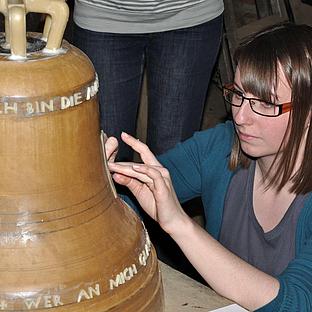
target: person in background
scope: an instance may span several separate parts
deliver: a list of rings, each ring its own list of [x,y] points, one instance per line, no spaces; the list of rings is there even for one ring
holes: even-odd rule
[[[149,1],[135,0],[131,1],[115,0],[75,0],[73,43],[86,53],[93,63],[98,74],[100,85],[99,96],[101,119],[101,128],[110,136],[119,137],[122,130],[134,135],[136,130],[136,123],[144,70],[146,67],[148,96],[147,144],[155,154],[160,154],[172,147],[177,143],[190,137],[200,128],[207,90],[210,78],[217,56],[221,40],[223,23],[222,14],[224,9],[222,0],[161,0]],[[121,143],[118,155],[119,159],[131,159],[134,152],[125,144]]]
[[[197,132],[194,136],[157,158],[145,145],[126,133],[122,133],[122,139],[141,155],[143,163],[114,163],[113,155],[117,148],[117,139],[112,137],[108,139],[106,146],[110,169],[116,182],[128,187],[136,197],[141,206],[177,243],[194,266],[212,288],[222,295],[236,302],[249,310],[265,311],[312,311],[312,166],[311,162],[312,148],[312,28],[305,25],[283,24],[262,31],[240,46],[236,53],[237,66],[233,84],[223,87],[225,100],[231,104],[233,119],[208,130]],[[197,225],[182,209],[180,203],[196,196],[201,196],[204,206],[206,222],[205,229]]]

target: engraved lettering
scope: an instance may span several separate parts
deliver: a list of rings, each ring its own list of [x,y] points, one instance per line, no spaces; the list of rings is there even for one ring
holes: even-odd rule
[[[90,100],[91,96],[91,89],[89,86],[87,89],[86,99],[87,101]]]
[[[71,105],[70,99],[68,97],[62,96],[61,99],[61,109],[66,109],[70,107]]]
[[[61,300],[61,297],[58,295],[54,295],[53,298],[53,303],[55,307],[64,305]]]
[[[54,102],[52,98],[49,102],[50,103],[47,103],[43,101],[40,102],[40,112],[44,113],[47,110],[51,112],[54,110]]]
[[[150,248],[151,246],[151,241],[149,236],[145,228],[146,234],[146,243]]]
[[[89,86],[87,89],[87,91],[86,100],[90,100],[90,98],[96,95],[98,91],[99,86],[98,81],[99,80],[95,80],[93,85]]]
[[[94,294],[98,296],[100,296],[100,285],[96,283],[95,288],[91,287],[88,287],[88,292],[85,290],[84,289],[80,290],[77,301],[78,303],[82,301],[84,299],[88,299],[86,300],[92,299]]]
[[[17,113],[17,103],[15,102],[11,104],[11,103],[9,104],[8,102],[4,102],[4,114],[7,114],[12,111],[15,113]]]
[[[51,308],[52,306],[52,296],[48,295],[44,295],[46,296],[43,296],[44,306],[46,308]]]
[[[37,101],[35,101],[35,110],[37,114],[40,110],[39,109],[39,102]]]
[[[147,240],[147,242],[144,247],[144,249],[139,255],[139,262],[142,266],[146,266],[148,257],[149,257],[151,248],[150,240]]]
[[[99,82],[98,77],[96,74],[96,78],[94,82],[94,88],[96,92],[97,93],[99,89]]]
[[[61,99],[61,109],[66,109],[73,106],[81,104],[83,102],[81,94],[81,92],[77,92],[79,93],[75,93],[75,94],[68,97],[62,96]]]
[[[5,300],[1,300],[0,303],[0,310],[6,310],[8,306],[6,301]]]
[[[79,93],[75,93],[74,96],[74,103],[75,105],[79,105],[79,104],[83,103],[82,95],[81,92],[77,92]]]
[[[123,272],[124,277],[126,281],[130,280],[136,273],[137,275],[137,270],[135,264],[132,264],[132,266],[128,268],[126,268]]]
[[[147,263],[146,262],[147,258],[146,260],[145,256],[143,252],[139,254],[139,262],[142,266],[146,266]]]
[[[25,299],[25,301],[24,302],[28,310],[32,309],[33,308],[37,309],[39,306],[41,300],[41,296],[40,296],[35,299],[36,298],[29,298]]]
[[[92,84],[83,86],[80,90],[72,94],[61,96],[57,95],[53,97],[49,98],[28,97],[20,96],[15,97],[7,96],[0,97],[0,114],[9,114],[30,115],[46,113],[53,112],[57,110],[62,110],[79,105],[92,98],[98,93],[99,85],[97,77]]]
[[[29,102],[26,103],[26,108],[27,114],[31,114],[35,112],[34,111],[33,104]]]
[[[125,279],[122,273],[118,273],[116,277],[114,281],[114,279],[110,279],[110,288],[111,290],[114,289],[115,286],[116,288],[120,285],[125,283]]]
[[[50,308],[59,306],[63,304],[59,295],[42,295],[44,296],[39,296],[36,298],[28,298],[24,300],[25,305],[28,310],[34,309],[38,309],[41,305],[42,306],[45,308]]]
[[[81,289],[83,290],[80,290],[78,297],[77,303],[78,301],[78,303],[82,301],[81,300],[84,298],[86,299],[90,299],[90,298],[88,294],[85,290]]]
[[[90,298],[93,298],[93,294],[97,295],[95,296],[100,296],[100,286],[101,285],[97,284],[96,283],[95,288],[91,287],[88,287],[88,290]]]
[[[110,279],[109,284],[110,282],[110,289],[113,290],[113,289],[118,287],[122,284],[123,284],[127,281],[131,280],[134,276],[134,275],[138,273],[137,269],[135,264],[130,265],[132,266],[126,268],[116,276],[115,281],[114,279]]]
[[[150,249],[151,249],[149,245],[147,244],[145,244],[145,249],[146,257],[149,257],[150,253]]]

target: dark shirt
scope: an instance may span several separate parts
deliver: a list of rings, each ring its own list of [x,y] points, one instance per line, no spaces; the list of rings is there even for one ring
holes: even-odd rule
[[[261,226],[258,222],[254,213],[253,204],[253,189],[255,169],[255,162],[252,162],[248,169],[240,169],[233,177],[230,183],[226,196],[220,236],[220,242],[228,249],[244,260],[266,273],[275,276],[281,273],[295,256],[295,234],[298,217],[303,206],[305,196],[301,195],[297,195],[280,222],[270,231],[264,232]]]

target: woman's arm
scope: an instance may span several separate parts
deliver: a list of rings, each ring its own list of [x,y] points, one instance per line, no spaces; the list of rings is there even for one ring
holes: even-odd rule
[[[266,304],[272,300],[277,296],[279,289],[279,284],[278,280],[264,273],[245,262],[226,249],[217,241],[212,238],[205,230],[200,227],[187,216],[180,205],[172,186],[169,172],[159,164],[151,165],[140,165],[121,163],[110,164],[110,169],[115,172],[113,176],[116,182],[127,186],[132,192],[138,200],[143,209],[154,219],[159,222],[161,226],[177,243],[193,265],[211,286],[222,295],[236,302],[250,310],[254,310]]]
[[[188,217],[175,222],[167,231],[174,240],[175,240],[191,263],[213,289],[222,295],[236,302],[249,310],[253,310],[257,309],[271,301],[277,296],[279,289],[279,284],[278,280],[252,266],[226,249],[195,222]]]

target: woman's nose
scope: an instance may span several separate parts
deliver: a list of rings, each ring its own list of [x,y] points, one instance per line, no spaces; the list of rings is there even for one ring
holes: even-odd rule
[[[234,120],[236,124],[241,124],[250,123],[254,114],[254,113],[251,108],[248,100],[246,99],[244,99],[242,105],[239,107],[232,106],[232,115]]]

